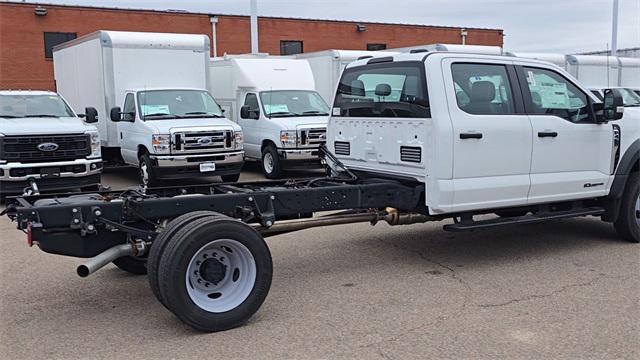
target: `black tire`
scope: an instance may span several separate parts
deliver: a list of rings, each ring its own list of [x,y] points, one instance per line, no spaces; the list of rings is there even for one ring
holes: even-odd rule
[[[230,175],[222,175],[221,178],[223,182],[236,182],[238,181],[240,177],[240,173],[236,174]]]
[[[266,178],[271,179],[279,179],[282,175],[282,165],[277,152],[276,148],[272,145],[267,145],[262,151],[261,164],[261,168],[263,173]]]
[[[149,154],[146,153],[141,155],[139,159],[138,172],[140,183],[149,187],[155,187],[158,183],[156,176],[153,169],[153,164]],[[144,174],[146,170],[146,175]]]
[[[268,248],[264,240],[254,229],[239,221],[228,217],[206,217],[186,224],[179,233],[170,238],[160,258],[159,271],[159,289],[168,309],[174,313],[180,320],[197,330],[205,332],[224,331],[244,324],[260,307],[266,298],[271,285],[272,275],[272,259]],[[189,270],[189,265],[194,255],[198,253],[201,249],[216,240],[230,240],[241,245],[250,252],[255,268],[255,278],[252,284],[245,284],[251,286],[247,296],[235,307],[223,312],[216,312],[208,311],[197,305],[188,293],[185,276]]]
[[[147,274],[147,258],[141,258],[130,256],[126,256],[117,259],[113,261],[113,264],[117,266],[120,269],[131,274],[138,275],[143,275]]]
[[[155,239],[149,251],[147,264],[148,278],[151,290],[158,300],[164,305],[166,305],[160,293],[159,288],[158,269],[161,257],[169,240],[178,233],[185,225],[204,217],[213,216],[223,216],[211,211],[195,211],[185,214],[184,214],[171,220]]]
[[[628,241],[636,243],[640,242],[640,209],[637,207],[640,206],[640,172],[633,172],[630,176],[624,190],[619,214],[617,220],[613,223],[618,234],[623,238]]]

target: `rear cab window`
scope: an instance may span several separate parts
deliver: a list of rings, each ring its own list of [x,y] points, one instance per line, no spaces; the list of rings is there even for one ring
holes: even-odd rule
[[[424,63],[417,61],[405,61],[370,64],[345,69],[338,86],[332,115],[346,117],[374,117],[397,118],[431,118],[426,82]]]

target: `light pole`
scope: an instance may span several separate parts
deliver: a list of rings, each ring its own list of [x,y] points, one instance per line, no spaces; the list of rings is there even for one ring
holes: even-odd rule
[[[250,13],[251,35],[251,54],[258,54],[259,50],[258,29],[257,5],[257,0],[250,0]]]
[[[618,0],[613,0],[613,5],[612,26],[612,30],[611,51],[611,55],[616,57],[617,53],[617,41],[618,19]]]

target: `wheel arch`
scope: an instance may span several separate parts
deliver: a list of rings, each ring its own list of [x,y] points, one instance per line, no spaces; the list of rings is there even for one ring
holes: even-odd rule
[[[606,202],[606,213],[603,217],[604,220],[609,221],[613,221],[617,220],[622,197],[624,193],[630,175],[635,172],[640,172],[640,139],[637,139],[627,148],[624,154],[621,158],[616,170],[608,198]]]
[[[272,146],[277,149],[276,143],[273,140],[269,139],[264,139],[262,142],[261,147],[261,151],[262,151],[267,147],[270,145],[274,145]]]
[[[137,148],[137,158],[139,159],[142,155],[146,154],[150,153],[149,152],[145,145],[139,144]]]

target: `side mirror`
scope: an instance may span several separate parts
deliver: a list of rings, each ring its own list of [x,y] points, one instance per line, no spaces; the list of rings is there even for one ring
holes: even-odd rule
[[[246,119],[255,119],[255,120],[259,119],[259,111],[253,110],[251,110],[249,106],[247,105],[246,105],[241,107],[240,112],[241,118]]]
[[[111,121],[115,122],[119,122],[122,121],[122,115],[121,108],[119,107],[113,107],[110,111],[110,117]]]
[[[89,107],[85,108],[85,120],[83,120],[87,123],[97,123],[98,121],[98,113],[96,109],[92,107]]]
[[[621,93],[614,89],[607,89],[604,91],[603,112],[603,118],[608,121],[612,121],[622,119],[624,112],[624,103]]]

